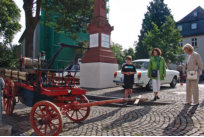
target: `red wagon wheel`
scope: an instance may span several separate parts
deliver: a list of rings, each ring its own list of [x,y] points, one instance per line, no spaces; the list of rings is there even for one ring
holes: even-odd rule
[[[90,107],[87,107],[83,108],[78,108],[80,109],[75,108],[71,108],[67,109],[66,114],[69,119],[75,122],[80,122],[85,120],[89,115],[90,111]],[[88,99],[83,95],[82,96],[78,96],[76,97],[76,101],[74,101],[75,104],[80,103],[89,103]]]
[[[7,115],[11,115],[13,113],[15,102],[15,89],[14,85],[15,86],[13,81],[9,78],[6,78],[5,81],[5,87],[3,91],[3,106],[5,111]]]
[[[42,136],[56,136],[61,132],[63,125],[62,117],[61,113],[55,104],[52,103],[48,101],[41,101],[37,103],[32,107],[32,109],[30,115],[30,119],[31,125],[36,133],[37,135]]]

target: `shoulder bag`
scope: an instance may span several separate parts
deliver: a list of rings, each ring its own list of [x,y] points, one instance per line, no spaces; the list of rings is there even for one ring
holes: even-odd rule
[[[187,74],[187,79],[190,80],[197,80],[198,78],[197,71],[188,71]]]

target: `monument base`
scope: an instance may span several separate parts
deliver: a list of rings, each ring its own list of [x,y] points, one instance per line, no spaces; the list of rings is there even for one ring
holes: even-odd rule
[[[114,76],[114,72],[118,70],[118,64],[114,64],[108,63],[96,62],[98,63],[82,63],[80,66],[80,87],[89,88],[94,88],[98,89],[105,88],[113,87],[116,85],[113,82]]]

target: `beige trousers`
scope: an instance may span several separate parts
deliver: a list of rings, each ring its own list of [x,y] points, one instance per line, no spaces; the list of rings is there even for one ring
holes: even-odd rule
[[[198,104],[199,102],[199,90],[198,86],[199,80],[187,80],[186,83],[186,93],[187,91],[186,96],[186,101],[187,103],[191,103],[192,101],[192,95],[193,97],[193,104]]]

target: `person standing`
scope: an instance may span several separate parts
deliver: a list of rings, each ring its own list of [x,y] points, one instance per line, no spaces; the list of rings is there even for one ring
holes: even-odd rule
[[[185,73],[187,77],[186,86],[186,104],[191,105],[198,105],[199,103],[199,87],[198,89],[199,78],[202,73],[203,67],[201,56],[196,52],[194,50],[193,46],[189,45],[191,44],[186,44],[183,48],[184,52],[188,55],[186,65]],[[192,102],[192,95],[193,97],[193,104],[191,104]]]
[[[132,63],[132,58],[131,56],[127,56],[125,62],[126,60],[126,64],[124,66],[123,64],[122,71],[121,73],[124,74],[124,82],[125,94],[125,98],[131,98],[132,90],[134,82],[134,74],[136,74],[136,69],[134,65]]]
[[[181,84],[181,86],[184,81],[184,71],[182,63],[181,66],[180,64],[177,68],[178,73],[179,72],[180,79],[179,79]]]
[[[162,53],[160,49],[158,48],[154,48],[152,51],[151,57],[148,65],[148,76],[151,80],[152,78],[152,83],[154,95],[154,99],[152,100],[157,101],[155,100],[160,99],[158,95],[158,93],[160,90],[160,86],[161,82],[160,82],[162,79],[163,81],[166,76],[166,64],[164,59],[161,55]]]

